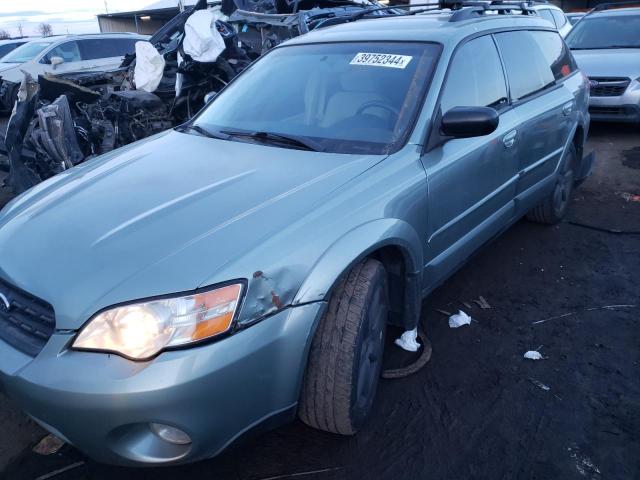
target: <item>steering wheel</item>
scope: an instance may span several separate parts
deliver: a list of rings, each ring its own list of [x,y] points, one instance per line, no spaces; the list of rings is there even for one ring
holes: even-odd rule
[[[377,107],[392,113],[395,117],[399,117],[399,113],[398,109],[379,100],[374,100],[365,103],[359,107],[357,111],[356,110],[356,115],[361,115],[366,109]]]

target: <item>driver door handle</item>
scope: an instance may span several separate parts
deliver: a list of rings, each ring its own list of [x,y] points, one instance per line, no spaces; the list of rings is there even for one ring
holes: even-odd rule
[[[503,137],[503,143],[505,148],[511,148],[516,142],[517,134],[517,130],[512,130]]]

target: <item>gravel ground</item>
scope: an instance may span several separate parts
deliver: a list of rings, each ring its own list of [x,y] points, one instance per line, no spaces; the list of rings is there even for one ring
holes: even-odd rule
[[[262,480],[279,478],[344,479],[365,475],[376,479],[555,479],[640,479],[640,331],[637,308],[603,308],[612,305],[639,304],[640,235],[609,233],[566,223],[550,228],[521,221],[482,251],[423,304],[423,324],[433,343],[433,359],[420,373],[406,379],[381,381],[373,418],[359,436],[344,437],[318,432],[297,422],[232,448],[216,459],[182,467],[142,470],[114,468],[95,464],[68,445],[49,457],[34,454],[30,448],[44,433],[0,396],[0,468],[9,479],[32,479],[69,466],[54,479],[202,478]],[[640,128],[594,125],[589,143],[599,156],[594,175],[576,192],[569,220],[610,229],[640,232],[640,202],[628,201],[624,193],[640,194]],[[435,309],[453,312],[462,308],[476,320],[469,326],[450,330],[446,317]],[[535,362],[522,359],[525,351],[540,347],[545,360]],[[483,296],[492,308],[482,309],[472,301]]]

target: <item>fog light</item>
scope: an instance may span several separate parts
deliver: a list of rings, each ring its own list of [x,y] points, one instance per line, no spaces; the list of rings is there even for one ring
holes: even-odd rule
[[[150,424],[151,429],[157,436],[166,441],[173,444],[180,445],[186,445],[191,443],[191,440],[188,434],[177,428],[163,424],[155,423]]]

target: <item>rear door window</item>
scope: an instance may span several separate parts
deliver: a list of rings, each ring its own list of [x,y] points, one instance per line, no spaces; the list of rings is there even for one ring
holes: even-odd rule
[[[555,78],[549,63],[550,53],[543,50],[531,31],[514,31],[496,34],[496,39],[506,67],[512,101],[516,101],[536,93],[550,86],[555,84]]]
[[[507,104],[507,96],[506,83],[497,49],[491,36],[488,35],[471,40],[458,49],[450,65],[445,87],[441,101],[441,109],[443,114],[452,108],[458,106],[472,107],[477,106],[486,106],[498,108]]]

